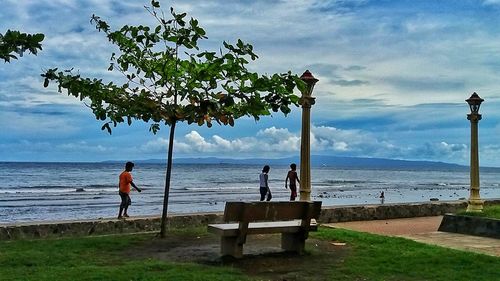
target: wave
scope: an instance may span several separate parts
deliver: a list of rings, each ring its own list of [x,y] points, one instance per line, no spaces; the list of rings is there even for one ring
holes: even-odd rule
[[[202,185],[206,185],[208,183],[213,185],[217,185],[236,184],[258,184],[258,178],[256,179],[238,178],[224,178],[222,179],[218,178],[216,179],[208,179],[207,182],[199,181],[199,179],[196,180],[198,184]],[[277,181],[271,179],[270,182]]]
[[[110,188],[106,189],[92,190],[86,189],[82,187],[75,187],[74,188],[70,188],[48,189],[39,189],[35,188],[27,189],[0,190],[0,194],[55,194],[82,193],[89,192],[87,193],[98,194],[116,193],[118,188]]]
[[[180,190],[193,191],[216,191],[235,190],[251,190],[253,189],[258,190],[258,188],[254,186],[225,186],[223,187],[219,186],[213,187],[209,187],[203,186],[205,187],[188,187],[180,188]]]
[[[367,180],[323,180],[325,181],[320,181],[320,183],[335,184],[357,184],[374,183],[383,183],[379,181]]]
[[[118,184],[114,185],[106,184],[92,184],[90,185],[86,185],[83,187],[88,188],[108,188],[113,187],[117,188],[118,186]]]
[[[460,186],[467,185],[470,183],[466,182],[431,182],[427,183],[418,183],[415,185],[422,186]]]

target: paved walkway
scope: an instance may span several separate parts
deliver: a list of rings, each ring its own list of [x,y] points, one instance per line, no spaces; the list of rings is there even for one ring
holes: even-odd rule
[[[443,216],[437,216],[435,217],[424,217],[400,219],[382,220],[362,221],[335,223],[326,224],[327,227],[341,228],[390,236],[402,237],[425,243],[461,250],[475,252],[500,257],[500,239],[489,238],[437,231]]]

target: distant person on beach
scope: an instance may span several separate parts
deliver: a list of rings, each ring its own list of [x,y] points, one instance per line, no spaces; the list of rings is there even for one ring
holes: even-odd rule
[[[288,180],[290,180],[290,184],[289,185],[291,193],[290,197],[290,201],[295,201],[296,195],[297,197],[297,189],[296,182],[300,183],[296,170],[296,164],[294,163],[293,162],[290,166],[290,171],[288,171],[287,176],[285,180],[285,188],[288,188]]]
[[[139,192],[143,191],[134,184],[131,172],[135,164],[131,162],[127,162],[125,165],[125,171],[122,172],[119,177],[119,194],[121,198],[121,202],[118,217],[119,220],[123,217],[127,218],[129,216],[127,212],[129,204],[131,206],[131,200],[129,194],[131,190],[131,186],[135,188]],[[123,216],[121,215],[123,211]]]
[[[262,172],[259,177],[260,181],[260,192],[261,198],[260,196],[260,201],[264,201],[265,197],[266,199],[266,201],[270,201],[272,199],[272,195],[268,184],[268,174],[270,170],[270,166],[266,165],[263,168]],[[267,199],[266,197],[267,194]]]
[[[381,203],[382,204],[384,204],[385,200],[385,195],[383,190],[380,194],[379,199],[380,197]]]

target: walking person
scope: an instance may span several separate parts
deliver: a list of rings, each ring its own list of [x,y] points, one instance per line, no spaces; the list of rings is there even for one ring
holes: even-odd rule
[[[272,195],[268,184],[268,174],[270,170],[270,166],[266,165],[263,168],[262,172],[259,177],[260,181],[260,192],[261,198],[260,196],[260,201],[264,201],[265,198],[267,200],[265,201],[270,201],[272,199]],[[267,199],[266,197],[267,195]]]
[[[131,172],[135,164],[131,162],[127,162],[125,165],[125,170],[120,174],[119,179],[119,194],[121,198],[121,202],[118,217],[118,219],[130,217],[127,212],[129,204],[131,206],[131,200],[129,194],[131,190],[131,186],[135,188],[139,192],[143,191],[134,184]],[[123,216],[121,215],[123,211]]]
[[[295,201],[295,199],[297,196],[297,187],[296,182],[300,183],[296,170],[296,164],[294,163],[293,162],[290,166],[290,171],[288,171],[287,176],[285,180],[285,186],[286,190],[288,187],[288,180],[290,180],[289,186],[290,188],[291,193],[290,197],[290,201]]]

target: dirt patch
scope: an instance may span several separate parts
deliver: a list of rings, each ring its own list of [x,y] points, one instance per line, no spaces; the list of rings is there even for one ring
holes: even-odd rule
[[[220,249],[219,238],[213,235],[195,236],[191,237],[187,236],[171,235],[164,239],[154,238],[130,249],[125,253],[128,257],[145,258],[151,258],[174,262],[192,262],[212,266],[225,266],[238,268],[250,276],[263,280],[330,280],[329,276],[336,265],[341,263],[350,250],[349,245],[336,245],[332,242],[309,238],[306,243],[306,254],[302,255],[283,251],[280,247],[280,234],[276,235],[252,235],[248,237],[244,247],[244,258],[236,259],[229,257],[221,257],[219,253]]]

